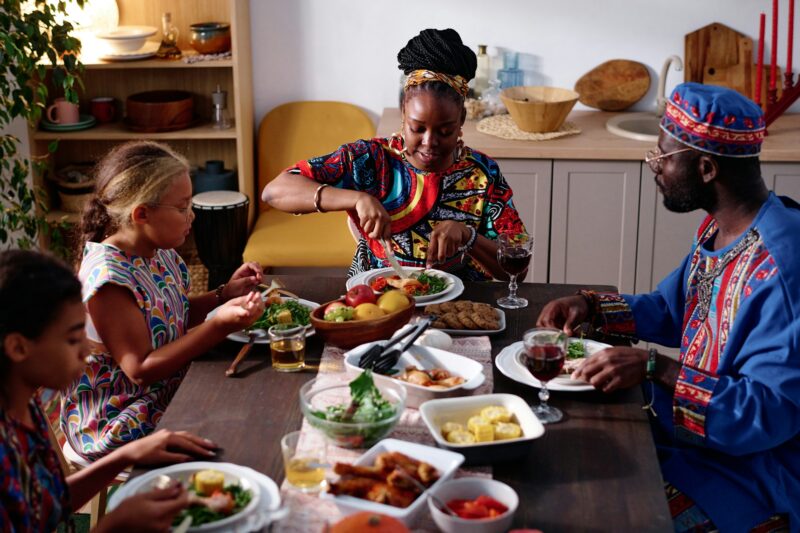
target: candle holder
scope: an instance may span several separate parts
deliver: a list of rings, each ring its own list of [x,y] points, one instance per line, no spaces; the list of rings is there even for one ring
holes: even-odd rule
[[[784,76],[784,89],[780,99],[776,99],[776,89],[769,89],[769,99],[765,115],[765,122],[767,127],[795,103],[800,96],[800,83],[794,83],[793,78],[793,73],[787,72]]]

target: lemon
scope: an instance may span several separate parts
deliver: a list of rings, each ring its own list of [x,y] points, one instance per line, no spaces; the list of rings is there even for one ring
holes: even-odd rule
[[[218,490],[222,490],[224,485],[225,478],[222,472],[215,470],[208,469],[199,471],[194,475],[193,481],[196,492],[201,495],[209,496]]]
[[[371,303],[363,303],[355,307],[353,315],[354,320],[367,320],[379,318],[384,316],[384,312],[378,305]]]
[[[391,313],[407,307],[409,304],[409,299],[401,290],[391,290],[378,297],[377,304],[386,314]]]

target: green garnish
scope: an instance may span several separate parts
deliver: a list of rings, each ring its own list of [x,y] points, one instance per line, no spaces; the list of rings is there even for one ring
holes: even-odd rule
[[[428,285],[428,289],[424,294],[425,295],[437,294],[445,290],[447,286],[447,280],[442,277],[421,271],[416,277],[419,282]],[[414,294],[414,296],[419,296],[423,294]]]
[[[282,323],[293,323],[305,326],[310,323],[310,310],[296,300],[288,299],[280,303],[274,303],[266,307],[261,317],[249,327],[246,331],[257,329],[267,329],[274,325]],[[291,315],[289,320],[280,320],[280,314],[287,311]]]
[[[584,358],[586,355],[582,339],[581,341],[573,341],[569,343],[566,356],[567,356],[567,359],[575,359]]]
[[[230,515],[213,511],[205,506],[199,505],[194,505],[186,508],[176,515],[171,525],[175,526],[179,525],[187,515],[192,515],[192,527],[218,521],[239,512],[249,504],[252,498],[252,494],[250,490],[242,488],[240,485],[229,485],[224,487],[224,492],[229,492],[234,501],[234,507]],[[196,493],[194,486],[191,486],[187,489]]]

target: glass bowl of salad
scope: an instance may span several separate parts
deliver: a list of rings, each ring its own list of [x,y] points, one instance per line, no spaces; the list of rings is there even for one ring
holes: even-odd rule
[[[365,371],[348,384],[337,383],[327,384],[318,377],[302,386],[299,393],[301,409],[310,425],[325,434],[331,443],[344,448],[368,448],[389,434],[398,422],[405,407],[406,391],[403,385],[389,382],[375,385],[370,371]]]

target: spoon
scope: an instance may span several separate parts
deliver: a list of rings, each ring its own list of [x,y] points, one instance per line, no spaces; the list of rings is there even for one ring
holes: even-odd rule
[[[257,338],[263,338],[267,333],[262,329],[253,329],[248,332],[248,340],[247,345],[243,346],[229,367],[225,372],[225,376],[229,377],[235,374],[239,364],[245,357],[248,354]]]
[[[427,495],[441,511],[451,516],[457,517],[458,516],[452,509],[433,493],[428,491],[428,487],[427,487],[411,475],[400,467],[396,467],[394,471],[407,480],[411,481],[416,488],[421,491],[420,496],[427,493]]]

